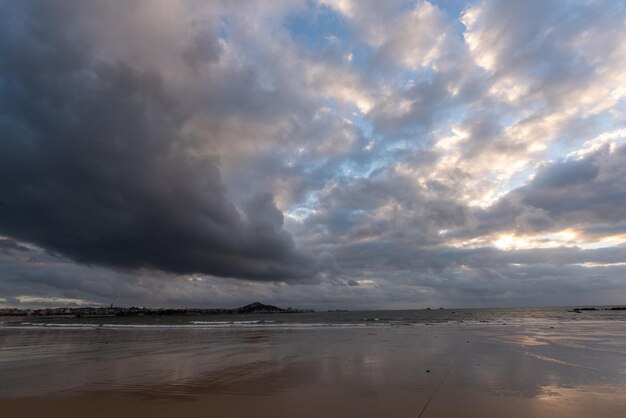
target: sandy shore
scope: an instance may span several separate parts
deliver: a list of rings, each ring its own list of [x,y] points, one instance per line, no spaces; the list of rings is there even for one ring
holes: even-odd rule
[[[423,394],[418,394],[412,399],[396,396],[355,397],[348,393],[330,393],[331,391],[311,391],[304,393],[297,390],[283,396],[228,395],[210,394],[186,399],[154,398],[149,394],[137,395],[102,393],[83,394],[67,397],[39,399],[21,399],[5,401],[1,404],[3,413],[10,417],[31,417],[42,416],[54,418],[69,417],[136,417],[140,416],[163,417],[376,417],[417,417],[421,411],[418,403],[428,401]],[[530,399],[511,395],[493,396],[463,391],[442,390],[423,412],[423,417],[624,417],[624,394],[603,388],[601,393],[587,389],[564,391],[557,398],[545,400]]]
[[[125,330],[0,329],[0,409],[4,416],[17,417],[194,416],[263,417],[301,416],[436,417],[623,417],[626,406],[626,323],[596,324],[522,325],[380,327],[348,329]]]

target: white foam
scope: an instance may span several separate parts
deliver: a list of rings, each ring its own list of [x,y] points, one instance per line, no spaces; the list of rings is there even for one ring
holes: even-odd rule
[[[242,321],[192,321],[186,324],[129,324],[107,323],[100,324],[96,323],[64,323],[60,322],[48,323],[40,322],[0,323],[1,328],[19,328],[23,329],[42,328],[65,329],[145,329],[226,329],[230,328],[251,329],[317,329],[340,328],[344,329],[355,328],[379,328],[403,326],[418,327],[428,326],[443,327],[479,327],[502,326],[543,326],[577,324],[583,325],[588,324],[597,324],[626,323],[624,319],[539,319],[527,318],[529,319],[467,320],[451,320],[443,322],[414,322],[393,320],[365,321],[345,323],[293,323],[258,320]]]
[[[197,325],[236,325],[257,324],[268,324],[273,323],[276,321],[253,320],[247,321],[191,321],[192,324]]]
[[[370,327],[373,325],[362,324],[356,323],[352,324],[340,323],[266,323],[254,321],[236,321],[232,322],[216,321],[193,321],[193,324],[115,324],[105,323],[101,324],[73,323],[22,323],[19,325],[9,327],[14,328],[28,329],[37,328],[72,329],[99,329],[103,328],[112,329],[212,329],[235,328],[269,328],[292,329],[327,328],[355,328]]]

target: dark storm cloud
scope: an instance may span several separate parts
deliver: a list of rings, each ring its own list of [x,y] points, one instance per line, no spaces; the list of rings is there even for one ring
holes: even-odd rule
[[[66,255],[79,262],[131,269],[152,268],[175,273],[200,273],[257,280],[285,280],[308,279],[314,275],[312,259],[296,249],[293,239],[283,228],[283,217],[268,193],[253,197],[239,208],[230,200],[221,178],[217,159],[194,152],[194,144],[181,131],[187,116],[165,87],[159,73],[121,61],[114,63],[100,61],[90,45],[72,33],[76,12],[68,2],[15,5],[16,15],[3,14],[2,23],[5,34],[0,41],[0,185],[3,204],[0,208],[0,233],[19,240],[34,243],[50,251]],[[200,49],[197,38],[186,56],[194,65],[218,59],[219,51],[214,42]]]

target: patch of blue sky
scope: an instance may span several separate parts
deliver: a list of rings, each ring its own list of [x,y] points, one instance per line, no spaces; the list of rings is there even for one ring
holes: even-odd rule
[[[544,61],[529,68],[528,77],[533,80],[548,80],[552,78],[561,76],[561,73],[565,71],[572,71],[566,67],[570,67],[570,63],[558,62],[560,61],[554,62]]]
[[[313,206],[305,205],[298,205],[298,206],[290,208],[284,211],[285,215],[294,220],[301,222],[303,221],[316,211]]]
[[[335,48],[343,52],[351,61],[353,66],[359,69],[365,69],[375,50],[365,43],[358,41],[354,35],[349,23],[342,15],[326,5],[320,4],[315,1],[307,1],[305,10],[288,14],[283,21],[283,26],[295,42],[302,45],[314,53],[321,53],[331,48]]]
[[[381,157],[373,160],[369,160],[364,163],[362,162],[358,163],[352,160],[348,160],[339,165],[338,171],[337,175],[344,178],[349,179],[365,178],[369,176],[377,167],[385,166],[384,159]]]
[[[386,136],[375,132],[373,123],[361,112],[355,111],[346,116],[358,130],[360,138],[358,146],[363,147],[354,153],[354,157],[344,162],[340,170],[343,175],[350,175],[358,177],[367,177],[374,171],[392,162],[393,157],[392,153],[387,152],[392,148],[393,142],[388,140]],[[373,158],[368,158],[369,154]]]
[[[470,0],[431,0],[431,4],[435,5],[445,13],[449,18],[453,19],[458,20],[462,14],[470,5]]]
[[[464,34],[466,28],[460,20],[464,12],[471,6],[471,2],[468,0],[431,0],[430,2],[441,10],[446,16],[449,22],[452,22],[451,28],[453,29],[453,33],[458,39],[463,40]]]
[[[317,192],[313,191],[307,194],[306,199],[302,202],[287,208],[284,212],[288,217],[297,221],[301,222],[309,216],[315,212],[315,208],[319,203],[319,198]]]
[[[362,151],[359,158],[350,158],[343,161],[338,167],[336,176],[349,180],[360,178],[369,178],[375,173],[393,166],[402,156],[406,154],[406,149],[401,150],[398,146],[382,142],[372,144],[371,149]]]
[[[571,134],[574,128],[568,130],[554,139],[544,154],[543,158],[549,160],[557,160],[566,158],[568,154],[579,150],[585,142],[591,140],[604,133],[611,132],[624,126],[620,124],[624,121],[615,120],[614,116],[610,112],[606,112],[588,118],[584,120],[585,130],[575,136]]]
[[[429,67],[421,67],[415,70],[405,69],[392,69],[393,78],[390,81],[396,86],[406,92],[417,86],[433,82],[436,76],[437,72],[433,69]]]
[[[516,173],[506,182],[497,190],[496,194],[506,193],[523,186],[527,184],[530,178],[537,170],[535,167],[529,167],[525,169]]]
[[[519,122],[522,116],[518,110],[513,108],[508,109],[504,106],[502,109],[498,109],[500,113],[498,115],[498,122],[501,127],[505,128],[510,127],[514,125]]]
[[[346,116],[361,133],[364,137],[371,141],[375,141],[374,128],[372,122],[367,119],[363,113],[357,110],[357,111],[350,112],[350,114]]]
[[[375,49],[369,45],[365,43],[356,41],[354,38],[350,43],[349,55],[351,53],[351,59],[352,65],[356,68],[360,70],[366,70],[371,60],[375,53]]]
[[[225,15],[224,15],[220,17],[218,26],[217,31],[218,36],[225,41],[228,41],[230,37],[230,22],[227,16]]]
[[[445,126],[445,128],[450,129],[455,125],[460,124],[465,119],[466,119],[470,111],[470,110],[467,106],[462,104],[457,105],[452,107],[448,109],[445,115],[446,120],[445,123],[440,123],[440,126]]]
[[[337,167],[337,176],[348,178],[360,178],[369,177],[373,172],[392,164],[395,157],[394,153],[389,151],[390,142],[386,141],[384,135],[375,134],[373,124],[360,112],[352,112],[348,117],[359,132],[359,139],[354,153]]]
[[[287,15],[283,24],[294,40],[303,44],[312,49],[319,49],[323,48],[333,41],[347,41],[350,37],[350,30],[348,24],[342,15],[336,12],[331,8],[325,5],[321,5],[314,1],[307,1],[307,8],[302,12],[295,12]]]
[[[448,19],[457,23],[454,27],[455,29],[455,34],[461,38],[465,29],[465,27],[461,24],[460,19],[464,11],[471,6],[471,0],[429,0],[429,2],[438,8],[446,15]],[[399,10],[402,12],[407,12],[415,8],[417,4],[422,2],[422,0],[408,0],[401,3]]]
[[[468,0],[429,0],[427,1],[436,6],[444,12],[451,18],[458,18],[462,12],[462,11],[466,9],[471,2]],[[416,6],[424,0],[405,0],[399,4],[399,12],[407,12],[414,9]]]

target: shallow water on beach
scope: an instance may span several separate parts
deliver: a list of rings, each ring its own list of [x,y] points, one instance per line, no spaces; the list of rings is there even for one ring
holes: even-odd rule
[[[466,312],[412,311],[273,315],[188,318],[110,318],[73,320],[12,320],[0,326],[0,407],[12,411],[14,416],[32,416],[38,406],[63,413],[86,395],[90,405],[112,396],[131,396],[123,401],[135,406],[135,412],[154,406],[155,400],[177,408],[200,405],[224,416],[249,416],[251,404],[259,416],[353,416],[365,412],[365,416],[417,416],[421,410],[425,416],[458,416],[459,411],[451,409],[453,404],[466,405],[465,416],[481,416],[500,402],[516,406],[519,416],[621,416],[626,407],[626,322],[619,317],[624,311],[593,311],[574,314],[562,309],[531,316],[523,309],[505,318],[473,311],[474,321],[448,319]],[[275,412],[276,405],[287,408],[281,413]],[[120,410],[105,409],[109,414],[120,414]],[[314,401],[323,398],[325,407]],[[95,409],[90,416],[101,416]]]

